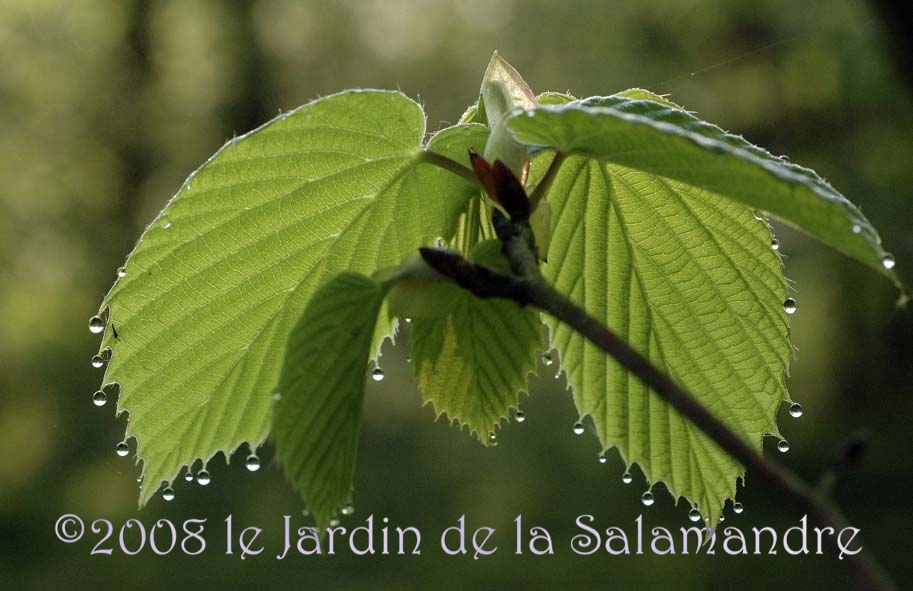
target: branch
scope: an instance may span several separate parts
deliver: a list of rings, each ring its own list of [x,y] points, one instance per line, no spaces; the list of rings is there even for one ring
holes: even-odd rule
[[[540,273],[533,234],[526,218],[509,220],[495,208],[493,215],[493,225],[502,244],[502,251],[510,264],[512,274],[503,273],[468,260],[454,252],[432,248],[420,248],[421,255],[429,265],[478,297],[510,299],[521,305],[533,305],[569,325],[609,355],[648,386],[708,436],[756,477],[764,481],[778,493],[783,503],[818,526],[833,528],[835,533],[849,526],[848,521],[826,496],[809,486],[790,470],[765,457],[704,407],[694,396],[657,368],[604,325],[547,283]],[[847,554],[842,560],[859,589],[883,590],[896,589],[896,585],[867,551],[852,555]],[[837,535],[827,537],[836,554],[842,551],[837,544]]]

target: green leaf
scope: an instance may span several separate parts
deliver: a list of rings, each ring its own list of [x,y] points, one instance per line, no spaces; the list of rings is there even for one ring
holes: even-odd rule
[[[788,295],[778,254],[770,248],[771,235],[766,223],[755,218],[751,209],[710,192],[674,180],[586,156],[572,156],[561,168],[547,197],[552,207],[552,241],[543,273],[548,281],[607,325],[671,377],[694,393],[705,406],[758,448],[765,434],[777,434],[776,409],[788,397],[782,380],[791,350],[783,301]],[[617,447],[626,462],[639,464],[650,482],[665,482],[672,495],[688,497],[715,526],[727,498],[732,498],[744,469],[699,430],[624,369],[566,325],[547,319],[580,414],[591,415],[604,448]]]
[[[361,275],[345,273],[336,276],[316,290],[289,338],[279,389],[281,395],[275,405],[272,424],[276,454],[282,463],[288,477],[307,503],[319,528],[324,528],[341,507],[351,499],[365,382],[365,366],[368,358],[375,322],[385,293],[381,283]]]
[[[634,97],[650,96],[652,100],[636,100],[622,96],[596,97],[559,106],[546,106],[513,117],[507,124],[521,142],[553,148],[567,154],[582,154],[696,186],[772,214],[890,277],[900,288],[900,283],[892,270],[893,258],[882,248],[876,231],[858,208],[811,170],[793,164],[697,118],[663,99],[645,91],[633,90],[626,93]]]
[[[420,105],[396,92],[350,91],[311,102],[228,144],[187,180],[183,187],[145,232],[126,262],[126,275],[117,281],[101,306],[111,318],[101,346],[114,348],[104,380],[121,384],[118,412],[130,412],[126,436],[135,438],[145,477],[139,503],[146,503],[162,481],[170,481],[200,458],[204,463],[220,450],[227,456],[246,441],[253,449],[264,441],[269,431],[269,411],[290,330],[318,284],[343,270],[370,274],[381,268],[398,264],[418,247],[454,234],[458,218],[477,186],[426,161],[424,150],[438,150],[466,162],[466,148],[483,146],[485,135],[474,126],[459,126],[442,131],[423,146],[425,120]]]
[[[413,370],[418,379],[424,402],[432,403],[438,417],[444,414],[461,428],[465,426],[486,445],[490,444],[489,436],[518,404],[521,390],[525,390],[528,374],[535,371],[538,353],[544,345],[543,324],[534,310],[521,308],[513,302],[500,300],[482,300],[454,284],[443,284],[453,293],[446,298],[450,311],[442,316],[414,319],[412,323],[411,342]],[[497,241],[482,241],[474,248],[472,258],[478,262],[503,269],[507,263],[499,253],[500,245]]]

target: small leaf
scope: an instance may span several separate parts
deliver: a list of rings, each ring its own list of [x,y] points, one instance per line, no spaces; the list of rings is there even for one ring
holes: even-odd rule
[[[534,108],[537,104],[536,96],[517,71],[495,51],[483,77],[479,105],[484,108],[484,114],[491,131],[484,153],[485,158],[490,162],[501,160],[517,175],[522,177],[529,158],[526,147],[515,140],[505,125],[506,119],[513,111]]]
[[[697,118],[655,95],[652,100],[633,100],[622,96],[596,97],[559,106],[544,106],[511,118],[508,125],[520,141],[528,144],[553,148],[567,154],[584,154],[598,159],[672,179],[713,192],[751,207],[766,211],[888,276],[900,287],[898,278],[884,263],[888,254],[881,246],[878,234],[859,209],[811,170],[793,164]],[[646,91],[634,90],[632,96],[642,96]]]
[[[287,476],[306,502],[319,528],[325,527],[338,510],[351,499],[365,385],[365,370],[375,323],[384,295],[382,284],[358,274],[344,273],[334,277],[315,291],[289,338],[279,388],[280,396],[275,405],[272,421],[272,439]]]
[[[544,345],[542,322],[535,311],[522,308],[510,301],[480,299],[454,284],[447,284],[452,291],[450,298],[456,302],[449,313],[439,317],[413,320],[411,333],[413,366],[425,402],[434,404],[437,417],[446,414],[450,421],[469,428],[471,434],[479,437],[483,444],[489,444],[488,436],[519,402],[520,391],[526,389],[527,375],[536,369],[537,353]],[[507,263],[499,253],[500,245],[497,241],[483,241],[473,250],[473,259],[489,266],[505,269]]]

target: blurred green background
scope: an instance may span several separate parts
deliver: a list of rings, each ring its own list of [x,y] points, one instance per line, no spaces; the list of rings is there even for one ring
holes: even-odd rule
[[[302,526],[301,507],[266,447],[264,468],[254,474],[216,458],[210,487],[177,482],[175,501],[136,509],[138,466],[113,454],[126,420],[90,402],[102,376],[88,364],[98,342],[85,326],[143,228],[193,169],[230,138],[315,97],[351,87],[397,88],[425,103],[431,131],[454,121],[476,97],[483,68],[496,48],[539,90],[569,91],[582,97],[636,86],[667,94],[701,116],[818,171],[865,211],[898,259],[897,270],[909,285],[913,278],[913,87],[903,82],[912,58],[898,51],[888,31],[910,25],[884,16],[873,3],[853,1],[666,0],[627,3],[472,0],[248,1],[2,0],[0,8],[0,360],[0,587],[26,589],[237,587],[404,588],[462,589],[483,587],[689,589],[847,588],[837,561],[824,557],[762,556],[576,556],[569,547],[577,515],[594,514],[601,529],[615,524],[628,530],[641,512],[648,527],[689,525],[686,508],[661,491],[653,508],[641,507],[642,474],[625,487],[617,454],[600,466],[595,436],[574,437],[576,414],[562,379],[547,367],[531,379],[526,422],[503,429],[497,448],[485,449],[420,407],[403,350],[384,349],[385,381],[370,383],[356,481],[356,512],[345,525],[362,525],[367,515],[424,532],[421,556],[291,556],[278,562],[283,514]],[[793,450],[778,458],[814,481],[849,435],[864,427],[871,437],[866,459],[838,491],[838,500],[872,549],[901,584],[913,580],[913,472],[909,456],[913,435],[913,323],[910,312],[895,309],[896,291],[884,278],[786,228],[776,227],[800,307],[791,324],[797,351],[788,385],[806,416],[780,419]],[[148,547],[137,556],[89,556],[98,534],[68,546],[54,537],[54,522],[64,512],[120,524],[137,517],[149,528],[158,519],[207,518],[208,549],[200,556],[155,556]],[[469,527],[495,526],[499,551],[490,557],[446,556],[438,547],[439,534],[465,513]],[[749,473],[742,515],[728,514],[728,523],[742,527],[772,525],[782,531],[796,522]],[[259,525],[267,551],[244,561],[225,554],[224,520],[231,513],[236,528]],[[525,527],[545,526],[553,536],[554,556],[514,555],[513,520],[520,513]]]

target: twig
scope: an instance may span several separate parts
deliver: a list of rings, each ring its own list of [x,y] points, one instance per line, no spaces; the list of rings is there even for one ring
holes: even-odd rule
[[[608,328],[546,282],[540,272],[533,233],[525,216],[510,220],[495,208],[492,221],[502,245],[502,251],[510,264],[512,275],[474,263],[451,251],[431,248],[420,248],[421,255],[429,265],[478,297],[510,299],[522,305],[532,305],[545,311],[570,326],[600,348],[642,381],[746,468],[753,478],[763,480],[779,494],[783,503],[802,515],[807,515],[810,523],[838,532],[849,526],[848,521],[826,495],[816,491],[790,470],[766,458],[704,407],[694,396],[653,365],[642,355],[618,337]],[[896,585],[868,552],[864,551],[853,555],[847,554],[842,559],[857,588],[869,590],[896,590]],[[834,551],[841,553],[836,534],[828,538]]]

